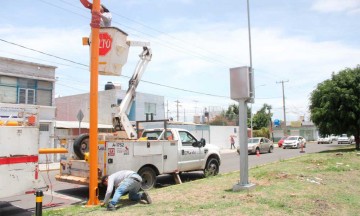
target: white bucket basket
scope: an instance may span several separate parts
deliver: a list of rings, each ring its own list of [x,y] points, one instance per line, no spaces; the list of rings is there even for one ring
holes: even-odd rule
[[[120,76],[122,71],[122,67],[126,64],[128,56],[129,50],[129,46],[127,43],[127,34],[121,30],[115,27],[106,27],[100,29],[99,37],[100,41],[99,48],[99,63],[98,67],[99,75],[103,75]]]

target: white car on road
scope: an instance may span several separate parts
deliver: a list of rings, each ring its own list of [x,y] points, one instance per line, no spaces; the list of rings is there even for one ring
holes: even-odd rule
[[[332,138],[328,136],[326,137],[319,137],[317,141],[318,144],[326,144],[324,143],[328,144],[331,144],[332,142]]]
[[[288,138],[284,140],[283,147],[283,149],[288,148],[299,148],[303,147],[306,148],[306,139],[301,136],[289,136]]]

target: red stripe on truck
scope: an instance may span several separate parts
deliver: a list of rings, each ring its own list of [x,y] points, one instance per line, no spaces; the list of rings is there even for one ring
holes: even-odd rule
[[[28,156],[20,156],[4,157],[0,158],[0,165],[5,165],[21,163],[36,162],[38,162],[38,156],[32,155]]]

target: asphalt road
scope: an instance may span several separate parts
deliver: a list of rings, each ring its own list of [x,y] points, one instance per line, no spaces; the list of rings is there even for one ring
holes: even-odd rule
[[[55,170],[56,171],[43,171],[41,172],[45,180],[50,186],[51,190],[44,192],[43,203],[43,209],[65,206],[81,203],[85,204],[88,198],[88,187],[55,181],[54,175],[59,171]],[[335,142],[332,144],[325,144],[319,145],[315,143],[307,143],[307,147],[304,149],[306,153],[300,153],[300,149],[289,149],[275,148],[273,153],[261,154],[260,156],[254,155],[248,155],[249,164],[249,168],[260,165],[300,156],[305,154],[329,150],[339,145]],[[0,216],[8,216],[12,215],[21,216],[33,215],[35,211],[35,195],[23,195],[19,196],[16,196],[0,199]],[[230,150],[222,154],[222,163],[220,167],[220,173],[226,173],[239,170],[240,166],[240,158],[236,151]],[[175,184],[174,179],[169,175],[163,175],[158,177],[156,188],[164,187]],[[190,173],[184,173],[180,176],[183,182],[192,181],[198,179],[203,178],[203,172],[192,172]],[[103,199],[105,190],[100,189],[99,199]]]

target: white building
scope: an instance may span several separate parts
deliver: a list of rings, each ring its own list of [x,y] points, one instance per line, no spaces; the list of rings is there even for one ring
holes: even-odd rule
[[[88,92],[83,94],[60,97],[56,98],[57,115],[56,118],[57,122],[62,121],[73,122],[73,127],[69,125],[67,134],[72,135],[76,135],[79,133],[78,124],[78,114],[81,110],[83,114],[82,122],[87,123],[89,122],[90,114],[90,97]],[[137,92],[133,103],[128,114],[129,120],[133,122],[146,120],[147,114],[149,119],[152,114],[154,120],[165,119],[164,101],[164,97],[161,96]],[[108,90],[99,91],[98,96],[98,125],[112,125],[112,118],[114,111],[111,105],[119,105],[127,92],[118,88],[113,88]],[[81,134],[88,131],[81,129]]]

